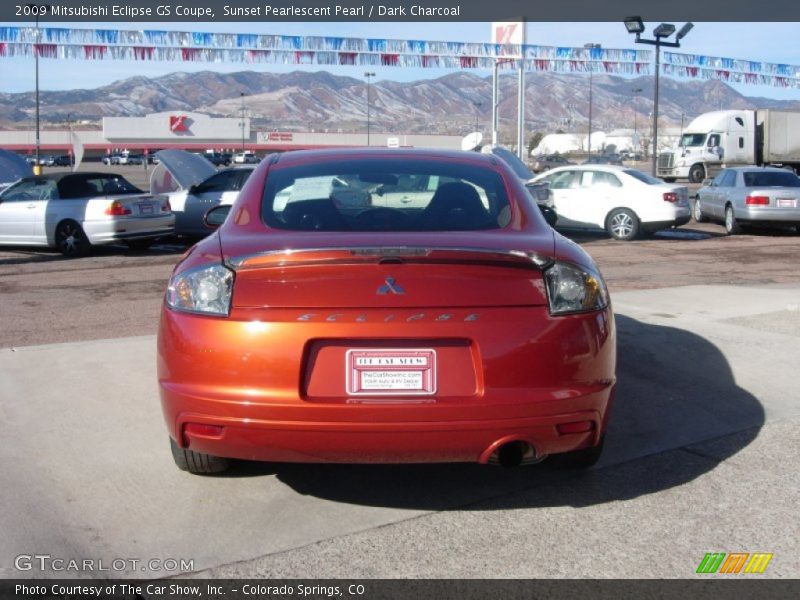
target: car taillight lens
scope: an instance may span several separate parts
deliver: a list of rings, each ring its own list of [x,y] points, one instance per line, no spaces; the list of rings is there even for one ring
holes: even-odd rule
[[[120,216],[131,215],[132,213],[131,209],[124,206],[122,202],[115,200],[105,209],[105,214],[111,216]]]
[[[608,305],[608,293],[605,283],[600,274],[588,268],[562,262],[556,262],[545,271],[550,312],[555,315],[598,310],[604,308]]]
[[[173,276],[169,283],[166,296],[166,302],[171,308],[182,311],[205,314],[227,315],[230,310],[234,273],[223,265],[215,264],[191,269]]]
[[[678,194],[673,192],[667,192],[663,194],[663,200],[667,202],[675,203],[678,202],[679,198],[678,199]]]
[[[744,202],[748,205],[769,205],[769,197],[765,196],[747,196]]]

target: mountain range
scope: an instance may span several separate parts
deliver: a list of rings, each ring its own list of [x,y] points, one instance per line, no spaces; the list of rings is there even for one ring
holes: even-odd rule
[[[218,116],[241,116],[243,105],[255,128],[273,130],[362,131],[366,123],[367,87],[364,80],[322,72],[295,72],[280,74],[246,71],[228,74],[206,71],[195,73],[173,73],[155,78],[133,77],[94,89],[39,92],[42,127],[62,127],[67,120],[97,122],[104,116],[137,116],[170,110],[191,111]],[[408,82],[376,81],[369,86],[371,128],[376,132],[460,134],[475,130],[489,130],[491,115],[491,78],[467,72],[455,72],[439,78]],[[526,124],[529,131],[587,131],[589,109],[589,78],[584,75],[544,73],[526,74]],[[800,109],[800,102],[744,96],[720,80],[680,81],[662,77],[660,84],[660,126],[677,126],[706,111],[733,108],[771,108]],[[592,76],[592,110],[593,130],[610,130],[618,128],[646,128],[652,110],[653,77],[624,78],[605,74]],[[0,93],[0,128],[30,127],[35,109],[35,93]],[[516,121],[517,78],[511,75],[500,77],[500,110],[501,134],[510,135]]]

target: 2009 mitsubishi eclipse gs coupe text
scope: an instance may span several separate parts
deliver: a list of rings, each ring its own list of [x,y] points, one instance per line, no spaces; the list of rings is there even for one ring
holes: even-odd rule
[[[614,320],[605,283],[589,255],[548,226],[517,176],[497,157],[473,153],[394,149],[294,152],[266,158],[251,176],[233,206],[215,207],[206,217],[210,225],[224,221],[217,231],[193,247],[176,267],[169,282],[158,332],[158,375],[162,405],[176,465],[193,473],[220,472],[234,459],[291,462],[395,463],[468,461],[512,466],[563,453],[573,465],[589,466],[599,459],[615,387],[616,340]],[[383,191],[417,178],[426,180],[427,200],[415,195],[413,204],[381,204]]]

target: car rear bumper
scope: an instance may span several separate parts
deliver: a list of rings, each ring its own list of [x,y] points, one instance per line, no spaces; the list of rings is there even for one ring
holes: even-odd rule
[[[774,207],[764,208],[746,207],[736,209],[736,216],[738,220],[743,222],[778,223],[796,223],[800,224],[800,208],[782,208]]]
[[[104,221],[87,221],[82,224],[88,238],[93,245],[98,245],[128,240],[146,239],[162,237],[173,233],[175,218],[173,214],[162,216],[126,218]]]
[[[212,455],[243,459],[288,462],[402,463],[407,462],[490,462],[497,447],[512,441],[525,441],[539,457],[597,445],[605,429],[615,387],[615,334],[611,309],[553,319],[543,307],[535,309],[506,308],[482,311],[483,323],[434,322],[405,324],[403,340],[396,339],[398,328],[377,320],[373,328],[346,322],[307,323],[209,318],[163,310],[159,334],[159,386],[163,412],[170,436],[181,446]],[[354,398],[346,394],[343,381],[316,389],[309,365],[322,364],[324,352],[311,349],[314,343],[342,342],[347,346],[391,347],[402,342],[417,343],[424,348],[441,344],[440,392],[430,397]],[[447,372],[447,343],[466,339],[468,361]],[[336,379],[336,369],[328,369],[325,376]]]
[[[684,215],[681,215],[669,220],[644,222],[642,224],[642,228],[646,231],[655,231],[675,227],[679,227],[687,223],[692,219],[689,213]]]

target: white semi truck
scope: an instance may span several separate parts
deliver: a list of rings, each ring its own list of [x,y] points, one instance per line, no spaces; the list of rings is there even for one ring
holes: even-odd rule
[[[800,172],[800,111],[788,111],[769,109],[750,110],[727,110],[704,113],[692,121],[684,131],[677,146],[658,155],[657,175],[669,182],[684,178],[696,184],[716,174],[721,168],[737,165],[769,165],[787,167]]]

